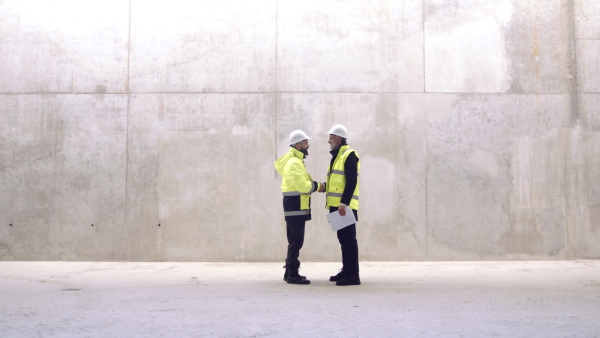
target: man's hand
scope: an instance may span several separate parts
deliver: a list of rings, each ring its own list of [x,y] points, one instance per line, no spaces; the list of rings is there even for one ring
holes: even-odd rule
[[[338,211],[341,216],[345,216],[346,214],[346,206],[344,205],[340,205],[338,209]]]
[[[325,190],[325,185],[323,183],[319,183],[319,187],[318,192],[324,192]]]

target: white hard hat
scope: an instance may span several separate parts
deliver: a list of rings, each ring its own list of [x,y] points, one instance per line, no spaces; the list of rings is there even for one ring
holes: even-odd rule
[[[290,145],[293,145],[304,140],[311,139],[303,131],[299,130],[295,130],[290,134],[289,139]]]
[[[339,136],[343,138],[347,138],[348,133],[346,127],[340,124],[336,124],[329,130],[328,134],[333,135]]]

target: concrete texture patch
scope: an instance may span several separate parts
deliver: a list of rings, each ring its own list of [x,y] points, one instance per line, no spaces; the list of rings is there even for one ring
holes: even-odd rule
[[[600,61],[598,57],[600,54],[600,40],[597,39],[593,40],[589,39],[585,40],[578,40],[578,76],[580,88],[580,91],[586,93],[596,93],[600,92]]]
[[[278,2],[278,47],[277,54],[278,84],[282,91],[321,92],[423,92],[423,54],[422,11],[420,1],[410,1],[398,2],[385,0],[367,4],[359,2],[335,1],[324,2],[311,0],[300,2]]]
[[[109,259],[112,248],[102,245],[107,236],[119,236],[118,226],[124,224],[126,218],[122,208],[125,203],[126,165],[126,96],[115,96],[81,95],[75,96],[9,95],[0,97],[1,106],[20,114],[1,114],[3,132],[0,140],[3,145],[1,155],[2,167],[0,185],[3,191],[11,192],[0,197],[0,223],[7,226],[4,230],[10,245],[8,256],[14,259],[24,259],[29,256],[36,256],[43,252],[51,259],[74,259],[78,256],[90,258],[89,252],[95,252]],[[111,244],[118,248],[118,239]],[[88,240],[90,236],[95,237],[93,241]]]
[[[585,94],[580,96],[579,115],[579,120],[580,127],[584,130],[588,130],[594,132],[600,132],[600,109],[597,108],[600,107],[600,94]]]
[[[156,259],[185,260],[226,255],[230,260],[247,259],[249,252],[269,260],[284,248],[261,242],[259,238],[268,238],[282,229],[261,221],[267,215],[277,215],[280,206],[273,202],[279,194],[272,164],[275,156],[274,141],[274,96],[260,94],[200,95],[158,94],[133,96],[131,105],[132,115],[130,122],[130,156],[129,175],[134,178],[133,187],[128,190],[131,203],[130,221],[134,225],[128,229],[137,233],[152,233],[142,247],[132,249],[144,251],[146,246],[153,248],[145,254]],[[252,155],[237,156],[239,150],[248,146]],[[235,241],[233,246],[215,246],[215,243]],[[250,185],[246,182],[261,182],[266,180],[272,184]]]
[[[600,3],[593,0],[574,0],[575,7],[575,16],[576,22],[575,26],[576,28],[577,38],[584,39],[596,39],[600,38]]]
[[[275,86],[275,71],[276,15],[274,3],[270,1],[247,1],[181,1],[173,2],[151,1],[131,1],[131,72],[130,87],[133,92],[256,92],[272,91]]]
[[[119,93],[127,90],[127,48],[129,16],[127,2],[111,0],[98,3],[87,3],[72,1],[59,1],[52,4],[45,2],[28,2],[8,0],[0,2],[0,33],[3,37],[0,41],[0,72],[2,76],[0,83],[0,92],[7,93]]]
[[[427,1],[428,11],[425,12],[425,58],[426,80],[425,87],[427,92],[506,92],[510,86],[509,57],[503,42],[506,39],[503,30],[510,20],[512,12],[511,2],[507,0],[477,5],[460,1],[445,2],[441,1]]]
[[[429,144],[427,201],[428,233],[428,256],[441,258],[469,245],[464,239],[468,237],[478,236],[477,246],[468,250],[482,258],[490,255],[515,253],[503,246],[501,236],[520,224],[532,225],[533,215],[545,208],[558,208],[564,210],[565,205],[561,187],[567,184],[564,170],[569,157],[569,150],[571,139],[568,129],[563,129],[569,120],[566,114],[549,119],[542,118],[545,104],[539,105],[535,96],[515,96],[511,98],[483,95],[478,97],[468,96],[459,97],[451,109],[447,119],[430,119],[427,132]],[[556,253],[565,246],[559,238],[563,238],[565,229],[553,233],[549,243],[544,245],[545,250],[534,250],[531,254],[536,255],[549,250]],[[551,217],[551,223],[565,224],[566,213],[558,213]],[[565,97],[554,96],[554,104],[565,106],[568,102]],[[526,240],[519,247],[528,250],[533,250]],[[526,208],[527,221],[522,219],[520,208]],[[461,197],[449,203],[448,194]],[[534,222],[536,229],[548,220]],[[469,212],[464,212],[460,205],[469,205]],[[540,172],[538,168],[550,168],[548,172]],[[490,105],[503,112],[489,110]],[[528,204],[520,203],[522,195]],[[531,140],[526,135],[539,135]],[[533,196],[530,189],[537,189]],[[459,182],[469,182],[466,186]]]

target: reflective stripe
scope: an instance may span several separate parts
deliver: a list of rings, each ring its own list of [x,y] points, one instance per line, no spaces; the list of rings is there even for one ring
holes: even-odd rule
[[[342,193],[339,193],[329,192],[328,191],[327,196],[336,197],[340,197],[340,198],[342,197]],[[359,200],[359,197],[355,195],[354,196],[353,194],[352,199],[357,200]]]
[[[295,196],[306,195],[310,195],[310,193],[305,193],[295,192],[291,191],[293,192],[282,192],[283,196]]]
[[[297,216],[306,215],[310,213],[310,211],[308,210],[302,210],[300,211],[284,211],[284,215],[287,216]]]
[[[332,170],[332,171],[327,173],[327,176],[330,176],[331,172],[332,173],[340,175],[344,175],[345,177],[345,173],[344,171],[336,170]],[[359,173],[357,173],[357,178],[359,175]]]

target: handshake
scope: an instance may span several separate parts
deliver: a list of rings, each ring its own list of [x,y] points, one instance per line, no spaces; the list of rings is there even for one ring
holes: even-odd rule
[[[319,189],[316,191],[323,193],[321,192],[325,192],[325,183],[317,182],[319,185]]]

